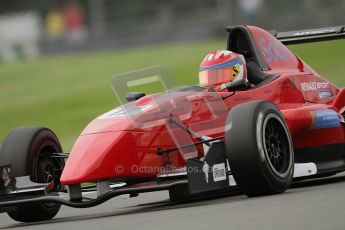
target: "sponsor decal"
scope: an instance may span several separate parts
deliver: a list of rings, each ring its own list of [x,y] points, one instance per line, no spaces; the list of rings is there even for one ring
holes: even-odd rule
[[[326,110],[320,110],[312,112],[311,113],[312,119],[313,119],[311,128],[317,128],[315,129],[324,128],[335,128],[340,126],[340,117],[339,117],[337,112],[333,110],[329,109],[324,109]]]
[[[317,174],[317,168],[315,163],[311,162],[307,163],[295,163],[294,166],[294,173],[293,178],[302,177],[313,175]]]
[[[292,35],[295,36],[300,36],[315,35],[320,34],[331,33],[336,31],[336,29],[322,29],[324,30],[319,30],[307,31],[297,32],[294,34]]]
[[[11,191],[15,190],[15,180],[12,175],[12,170],[10,165],[6,165],[4,166],[0,166],[0,194],[7,194]]]
[[[305,83],[300,83],[302,91],[310,91],[322,89],[327,89],[329,86],[329,82],[303,82]]]
[[[319,97],[322,98],[328,98],[333,96],[332,91],[330,90],[320,90],[319,92],[318,90]]]
[[[202,170],[205,175],[205,180],[207,184],[209,181],[209,171],[210,167],[209,166],[206,162],[205,160],[203,167],[202,166]]]
[[[236,186],[237,184],[233,176],[231,174],[229,177],[229,186]]]
[[[235,98],[234,101],[247,101],[251,99],[251,97],[244,97],[240,98]]]
[[[223,163],[219,164],[217,164],[213,165],[212,169],[213,173],[213,178],[214,182],[226,180],[226,175],[225,164]]]
[[[281,43],[277,41],[269,42],[263,37],[261,37],[259,43],[262,50],[264,51],[265,55],[264,55],[266,62],[271,63],[269,62],[276,61],[285,61],[288,57],[283,49],[282,50]]]

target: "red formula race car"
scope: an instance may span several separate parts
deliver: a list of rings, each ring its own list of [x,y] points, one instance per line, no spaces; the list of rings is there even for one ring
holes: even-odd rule
[[[318,74],[284,45],[345,38],[344,26],[281,33],[269,32],[253,26],[232,26],[227,29],[228,37],[227,49],[243,55],[247,63],[248,82],[243,80],[233,82],[226,85],[227,91],[215,92],[211,87],[196,86],[175,88],[166,92],[146,96],[142,93],[128,93],[127,98],[129,102],[96,118],[81,133],[70,154],[63,153],[58,139],[50,129],[38,127],[23,127],[12,130],[3,141],[0,158],[1,171],[0,188],[0,211],[8,213],[14,220],[28,222],[52,219],[57,214],[61,204],[78,208],[95,206],[121,194],[136,196],[141,193],[168,189],[171,200],[176,201],[224,193],[239,189],[248,196],[256,196],[281,193],[288,189],[292,181],[298,179],[329,176],[345,170],[345,89],[338,88]],[[155,76],[152,69],[149,76]],[[91,198],[89,191],[95,191]]]

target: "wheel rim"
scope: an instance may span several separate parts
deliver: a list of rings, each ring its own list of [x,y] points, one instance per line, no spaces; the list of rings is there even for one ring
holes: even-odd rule
[[[271,114],[267,115],[264,121],[263,126],[263,143],[266,156],[268,162],[271,168],[275,174],[281,177],[284,177],[290,167],[291,161],[291,155],[290,142],[287,131],[283,123],[279,117],[275,114],[271,113]]]
[[[62,173],[63,166],[62,162],[57,158],[53,158],[52,159],[51,154],[59,151],[52,145],[48,143],[42,147],[35,161],[33,172],[33,178],[35,182],[42,183],[48,183],[55,179],[59,178],[61,171]]]
[[[33,171],[33,178],[34,182],[41,183],[49,183],[54,180],[55,182],[59,182],[59,178],[61,175],[63,168],[63,164],[60,159],[51,157],[51,154],[59,151],[54,145],[50,143],[46,143],[40,150],[35,160]],[[55,203],[44,203],[42,204],[48,207],[51,207],[55,205]],[[60,184],[55,184],[55,189],[60,189]]]

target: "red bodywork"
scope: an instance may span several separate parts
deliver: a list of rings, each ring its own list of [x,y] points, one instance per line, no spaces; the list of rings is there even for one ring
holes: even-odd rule
[[[222,96],[226,96],[230,92],[184,92],[168,93],[146,96],[126,106],[136,106],[141,109],[141,113],[127,116],[120,107],[93,120],[83,131],[72,149],[61,178],[62,184],[67,185],[112,178],[120,180],[137,179],[155,179],[158,173],[167,168],[177,168],[184,167],[184,157],[201,157],[203,153],[202,146],[187,148],[180,154],[176,151],[161,156],[157,155],[157,149],[173,147],[193,141],[198,141],[180,129],[169,125],[168,118],[171,113],[186,126],[198,134],[204,136],[215,137],[224,135],[225,121],[229,110],[238,104],[254,100],[267,100],[273,102],[281,111],[288,125],[293,141],[294,148],[299,149],[316,146],[323,146],[345,142],[345,129],[343,125],[335,127],[318,127],[316,115],[319,111],[331,109],[340,115],[345,110],[345,89],[339,89],[319,75],[268,32],[259,28],[248,26],[247,28],[268,67],[265,73],[279,76],[266,84],[243,91],[239,91],[233,96],[223,101]]]

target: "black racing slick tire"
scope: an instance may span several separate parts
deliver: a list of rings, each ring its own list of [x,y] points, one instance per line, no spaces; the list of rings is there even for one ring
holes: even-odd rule
[[[0,164],[10,164],[12,168],[12,172],[15,177],[26,176],[30,175],[30,179],[34,182],[43,183],[49,182],[56,179],[56,177],[60,178],[62,170],[64,166],[64,160],[60,158],[51,158],[51,153],[61,153],[62,149],[59,141],[55,134],[50,129],[41,127],[22,127],[11,130],[4,140],[1,151],[0,160]],[[19,206],[15,209],[7,212],[10,217],[15,220],[21,222],[32,222],[48,220],[52,219],[58,212],[61,205],[54,203],[39,203],[22,206]]]
[[[229,113],[226,121],[225,134],[225,145],[231,171],[236,182],[242,191],[248,196],[258,196],[282,193],[290,187],[292,181],[294,169],[294,155],[291,137],[286,123],[281,113],[273,103],[266,101],[253,101],[235,106]]]

